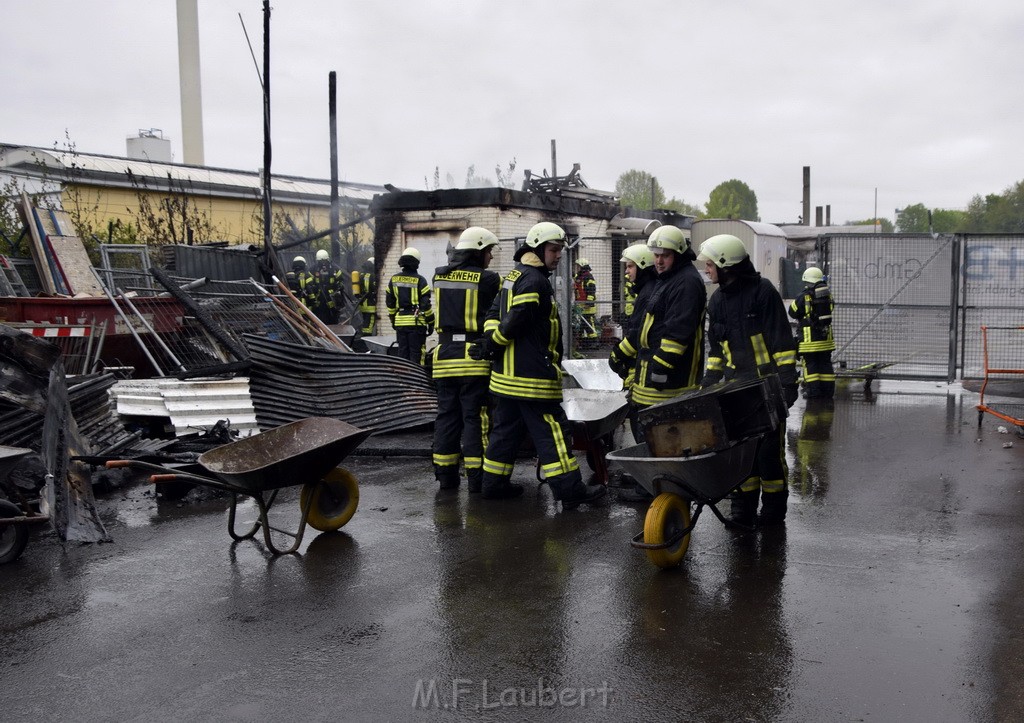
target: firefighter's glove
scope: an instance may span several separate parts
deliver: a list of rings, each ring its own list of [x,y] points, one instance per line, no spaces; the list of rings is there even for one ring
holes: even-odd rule
[[[471,359],[478,360],[492,360],[496,358],[498,354],[498,346],[488,335],[473,342],[469,347],[468,352]]]
[[[791,408],[797,400],[799,395],[799,389],[797,383],[783,385],[783,395],[787,408]]]
[[[716,384],[723,378],[723,373],[720,371],[707,371],[699,384],[701,388],[707,388]]]
[[[608,361],[609,366],[620,378],[625,379],[628,374],[630,367],[630,360],[624,355],[619,352],[618,347],[611,351]]]

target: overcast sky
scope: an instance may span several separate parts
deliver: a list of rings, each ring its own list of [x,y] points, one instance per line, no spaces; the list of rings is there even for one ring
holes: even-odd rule
[[[737,177],[755,190],[764,222],[795,222],[801,212],[803,165],[811,166],[812,206],[830,204],[833,223],[868,218],[877,213],[892,220],[896,208],[918,202],[934,208],[964,208],[974,194],[998,193],[1024,177],[1024,6],[1021,0],[638,0],[632,3],[595,0],[276,0],[271,17],[272,168],[276,173],[329,178],[328,73],[338,73],[340,174],[343,180],[422,189],[437,165],[461,187],[470,164],[483,176],[516,158],[516,187],[524,169],[551,171],[550,142],[556,139],[559,174],[578,162],[589,186],[612,191],[619,174],[634,167],[655,174],[668,195],[702,206],[714,185]],[[49,147],[69,139],[81,152],[126,155],[126,137],[157,127],[171,140],[175,161],[183,161],[175,0],[5,0],[0,36],[4,81],[0,142]],[[261,90],[239,13],[262,69],[262,0],[199,0],[205,159],[209,166],[257,170],[263,161]]]

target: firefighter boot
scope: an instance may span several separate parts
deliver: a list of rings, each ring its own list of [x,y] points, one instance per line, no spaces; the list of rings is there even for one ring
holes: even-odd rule
[[[471,493],[480,493],[482,488],[482,481],[483,473],[481,469],[467,470],[468,490]]]
[[[755,490],[747,492],[737,490],[729,495],[730,509],[728,521],[735,525],[752,527],[755,523],[760,490]]]
[[[585,485],[581,482],[574,487],[572,495],[561,500],[562,508],[565,511],[574,509],[583,504],[588,504],[593,505],[603,503],[607,493],[607,487],[601,484],[589,485]]]
[[[782,491],[769,493],[762,493],[759,521],[760,525],[767,526],[783,524],[786,516],[787,508],[788,489],[783,489]]]
[[[460,480],[458,468],[442,469],[435,467],[435,477],[439,485],[439,490],[456,490],[460,485]]]

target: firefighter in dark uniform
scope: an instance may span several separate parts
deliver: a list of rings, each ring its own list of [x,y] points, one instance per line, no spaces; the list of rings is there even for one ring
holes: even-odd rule
[[[473,356],[493,360],[490,389],[496,400],[492,429],[484,457],[482,494],[484,498],[512,498],[522,494],[524,488],[509,482],[524,430],[529,433],[534,443],[543,474],[555,498],[565,510],[597,501],[607,493],[603,485],[585,485],[576,459],[571,450],[571,428],[562,406],[562,339],[560,318],[550,279],[551,272],[558,266],[566,240],[565,231],[555,223],[541,222],[531,227],[524,244],[513,256],[518,265],[502,280],[500,293],[488,314],[485,337],[475,344]]]
[[[711,279],[719,288],[710,298],[708,304],[708,333],[709,349],[707,367],[702,386],[710,386],[722,380],[752,378],[777,373],[782,384],[786,405],[791,407],[798,395],[796,364],[796,344],[790,329],[784,303],[777,289],[756,271],[741,240],[735,236],[723,234],[711,237],[701,245],[700,256]],[[747,526],[755,524],[760,501],[760,524],[769,525],[783,522],[786,514],[788,493],[788,471],[784,455],[785,423],[781,423],[776,431],[765,434],[759,441],[752,473],[731,496],[730,521]]]
[[[433,467],[440,489],[457,489],[460,483],[459,462],[463,462],[470,492],[481,492],[483,449],[489,430],[488,387],[491,368],[488,360],[471,358],[468,352],[473,342],[482,338],[486,316],[499,292],[500,276],[487,269],[498,244],[498,238],[489,230],[471,226],[462,233],[448,265],[437,268],[432,282],[437,312],[438,345],[432,351],[432,375],[436,387],[438,408],[433,443]]]
[[[584,322],[581,331],[581,338],[594,339],[598,337],[597,326],[597,285],[592,273],[589,261],[584,258],[579,258],[576,262],[576,272],[574,280],[577,291],[578,306]]]
[[[345,300],[345,292],[342,272],[331,262],[327,250],[321,249],[316,252],[316,265],[310,279],[304,284],[300,283],[303,293],[302,300],[324,324],[337,324],[340,318],[340,310]]]
[[[624,387],[630,395],[635,375],[636,351],[629,339],[638,337],[640,325],[645,315],[649,300],[654,291],[657,279],[654,251],[645,243],[628,246],[619,260],[626,263],[625,276],[633,291],[622,339],[612,350],[609,357],[609,365],[614,372],[623,379]],[[650,496],[630,475],[623,475],[618,499],[631,502],[649,500]],[[643,434],[638,422],[638,406],[630,399],[628,416],[633,437],[638,443],[643,441]]]
[[[426,339],[434,331],[434,313],[431,307],[431,289],[425,278],[417,272],[422,257],[416,248],[408,247],[399,259],[400,273],[393,275],[390,280],[386,292],[386,304],[391,322],[396,332],[398,345],[398,356],[420,364],[424,363],[424,350]]]
[[[363,336],[373,336],[376,331],[376,317],[377,287],[375,266],[373,257],[369,257],[363,263],[360,270],[353,270],[351,274],[353,294],[359,303],[358,309],[362,318],[362,325],[359,332]]]
[[[287,278],[287,282],[290,290],[301,302],[303,295],[303,288],[313,276],[309,273],[304,257],[297,256],[293,258],[291,271],[286,274]]]
[[[836,348],[831,326],[834,307],[832,296],[821,269],[810,266],[801,277],[807,286],[792,303],[788,311],[789,315],[800,322],[798,351],[803,361],[803,373],[804,395],[807,399],[816,398],[832,399],[835,389],[835,375],[831,355]]]
[[[706,298],[704,283],[693,263],[696,257],[685,234],[675,226],[668,225],[657,228],[650,236],[648,244],[654,256],[657,279],[642,316],[630,328],[630,334],[617,347],[634,366],[634,381],[630,388],[631,406],[635,415],[641,409],[672,398],[697,387],[704,369],[704,325]],[[640,499],[650,498],[641,487],[636,492]],[[628,502],[633,496],[625,491],[620,497]]]

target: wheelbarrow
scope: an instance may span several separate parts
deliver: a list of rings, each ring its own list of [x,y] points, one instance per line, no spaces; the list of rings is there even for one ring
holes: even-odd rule
[[[628,415],[628,403],[624,391],[616,391],[592,389],[563,389],[563,397],[562,406],[571,425],[573,437],[573,449],[586,452],[588,463],[595,475],[595,483],[607,485],[609,476],[606,455],[612,447],[612,436]]]
[[[660,568],[674,567],[680,563],[689,546],[690,536],[703,509],[707,506],[723,524],[728,524],[716,505],[744,482],[752,470],[760,434],[734,443],[724,448],[703,454],[679,457],[652,456],[646,443],[607,453],[608,461],[619,466],[655,498],[647,510],[643,531],[631,539],[632,546],[645,551],[649,560]]]
[[[36,511],[31,503],[23,501],[19,503],[0,497],[0,565],[16,560],[22,553],[27,545],[29,534],[28,525],[49,520],[49,516]],[[23,457],[31,453],[32,449],[0,445],[0,482],[5,481],[10,473]]]
[[[335,531],[345,525],[355,513],[359,497],[357,479],[338,464],[372,433],[336,419],[311,416],[211,450],[200,455],[194,469],[176,469],[138,460],[113,460],[106,463],[107,468],[129,468],[153,472],[149,480],[155,484],[184,481],[229,492],[232,496],[228,520],[228,533],[234,541],[252,539],[261,528],[266,546],[274,554],[294,553],[301,544],[307,524],[319,531]],[[301,517],[296,532],[270,525],[269,514],[281,489],[302,484],[300,496]],[[253,498],[259,510],[259,518],[244,532],[237,531],[235,521],[239,498]],[[272,540],[272,531],[294,538],[292,545],[282,550]]]

